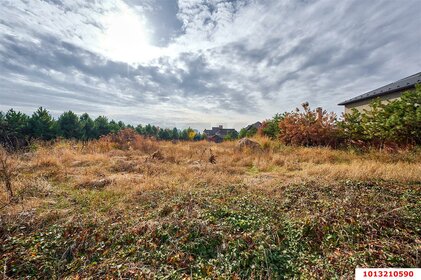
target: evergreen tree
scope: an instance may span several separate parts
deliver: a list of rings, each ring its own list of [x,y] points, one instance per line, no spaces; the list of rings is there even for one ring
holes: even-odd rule
[[[0,142],[12,148],[17,148],[21,147],[25,145],[28,139],[28,122],[29,118],[25,113],[17,112],[12,109],[10,109],[4,116],[2,112],[0,115]]]
[[[151,125],[149,124],[147,124],[144,129],[145,135],[146,136],[150,137],[151,136],[153,135],[153,130]]]
[[[199,141],[204,140],[204,138],[203,134],[199,133],[196,133],[196,134],[193,139],[195,141]]]
[[[172,139],[177,140],[179,139],[179,132],[177,128],[175,126],[172,131]]]
[[[53,118],[46,109],[40,107],[33,114],[29,120],[29,131],[30,137],[43,140],[51,140],[57,137],[57,124]]]
[[[187,141],[189,138],[188,131],[189,130],[185,129],[181,131],[180,135],[180,139],[183,140]]]
[[[135,129],[137,133],[141,135],[145,135],[145,131],[144,127],[140,124],[138,125],[137,125]]]
[[[98,116],[94,121],[94,125],[96,134],[96,138],[98,138],[101,136],[109,134],[111,131],[109,127],[109,123],[107,118],[104,116]]]
[[[7,129],[7,123],[5,119],[5,115],[1,110],[0,112],[0,141],[2,141],[2,138],[5,137]]]
[[[59,118],[57,122],[58,126],[59,135],[65,138],[70,139],[80,139],[82,136],[82,129],[77,115],[71,111],[67,111],[69,112],[64,112]]]
[[[120,121],[117,123],[120,129],[120,130],[126,128],[126,124],[125,126],[124,122]]]
[[[121,130],[121,128],[118,123],[113,120],[110,121],[108,127],[109,125],[110,132],[115,133],[116,133]]]
[[[158,139],[163,140],[170,140],[170,131],[167,129],[160,129],[158,133]]]
[[[79,120],[81,128],[81,139],[85,141],[89,140],[94,139],[97,137],[97,133],[95,129],[95,124],[94,122],[87,113],[85,113],[80,116],[80,120]]]
[[[151,128],[152,132],[152,135],[150,136],[158,137],[158,134],[159,128],[153,125]]]

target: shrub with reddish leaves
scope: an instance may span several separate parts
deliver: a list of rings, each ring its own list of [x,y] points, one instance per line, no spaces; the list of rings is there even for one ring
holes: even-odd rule
[[[133,147],[137,141],[141,141],[142,139],[143,138],[132,129],[128,128],[120,130],[116,133],[112,133],[107,136],[107,138],[116,145],[116,148],[121,149],[129,149],[133,148]]]
[[[125,150],[140,150],[148,153],[152,152],[156,150],[158,146],[155,140],[146,138],[138,134],[137,132],[130,128],[125,128],[115,133],[111,133],[106,136],[100,138],[100,142],[106,142],[111,143],[113,147],[118,149]]]
[[[301,111],[297,108],[295,112],[286,113],[283,118],[279,122],[279,138],[284,144],[307,146],[324,146],[337,147],[342,142],[341,139],[340,132],[336,124],[336,114],[332,112],[330,113],[320,108],[315,110],[311,110],[308,103],[302,103],[303,111]]]

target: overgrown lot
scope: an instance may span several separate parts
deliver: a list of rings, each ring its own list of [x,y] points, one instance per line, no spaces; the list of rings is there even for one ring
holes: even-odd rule
[[[8,203],[6,193],[1,192],[0,234],[1,240],[0,255],[3,278],[44,278],[201,279],[333,279],[338,278],[352,279],[355,267],[420,267],[421,181],[421,159],[419,151],[377,152],[337,151],[325,148],[300,148],[286,147],[266,139],[260,139],[261,150],[239,150],[232,141],[219,144],[203,142],[178,143],[146,141],[135,149],[118,150],[109,142],[93,141],[84,145],[70,142],[34,146],[33,151],[10,158],[9,164],[14,170],[13,188],[16,196]]]

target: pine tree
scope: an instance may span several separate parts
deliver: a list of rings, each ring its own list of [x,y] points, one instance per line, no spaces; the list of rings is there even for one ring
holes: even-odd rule
[[[24,146],[26,141],[27,141],[29,116],[23,113],[14,111],[15,110],[11,109],[5,114],[5,121],[7,124],[7,133],[8,137],[11,142],[9,143],[12,147],[17,148]]]
[[[80,139],[82,136],[82,129],[77,115],[71,111],[67,111],[69,112],[64,112],[59,118],[57,122],[58,126],[59,135],[65,138],[70,139]]]
[[[174,127],[172,131],[172,139],[177,140],[179,139],[179,134],[178,129]]]
[[[80,120],[79,120],[81,128],[81,139],[85,141],[89,140],[94,139],[97,137],[97,132],[96,134],[95,126],[94,122],[87,113],[85,113],[80,116]]]
[[[109,134],[111,131],[109,125],[108,119],[104,116],[100,116],[95,119],[94,124],[96,134],[96,138],[98,138],[101,136]]]
[[[46,109],[40,107],[33,114],[29,120],[28,125],[29,123],[29,131],[30,137],[43,140],[51,140],[57,137],[57,124],[53,118]]]

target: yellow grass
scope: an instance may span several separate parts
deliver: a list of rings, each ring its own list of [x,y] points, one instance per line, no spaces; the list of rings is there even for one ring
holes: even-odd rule
[[[401,182],[421,182],[421,157],[419,152],[409,151],[390,153],[374,151],[363,154],[326,148],[287,147],[265,138],[256,139],[264,147],[260,150],[239,150],[234,142],[226,142],[219,144],[204,141],[198,142],[157,142],[145,139],[141,150],[116,150],[108,143],[96,141],[85,144],[63,141],[51,146],[40,144],[36,151],[21,155],[18,159],[19,163],[18,178],[33,179],[44,178],[74,186],[82,182],[104,178],[109,178],[113,182],[106,188],[124,192],[136,192],[142,189],[167,187],[184,189],[199,184],[215,185],[244,184],[254,187],[264,186],[269,188],[275,185],[314,181],[334,182],[338,180],[389,180]],[[152,159],[151,154],[157,150],[165,157],[161,160]],[[210,154],[216,155],[216,165],[209,162]],[[3,192],[0,198],[4,201],[6,197]],[[22,187],[20,183],[15,183],[17,189]]]
[[[19,163],[18,178],[28,180],[42,178],[74,186],[83,182],[98,180],[106,178],[113,182],[105,188],[124,193],[135,193],[142,189],[155,188],[177,188],[186,189],[199,184],[220,186],[228,184],[243,184],[253,187],[266,188],[300,182],[320,181],[332,183],[341,180],[385,180],[401,182],[421,182],[421,157],[419,152],[409,151],[390,153],[375,151],[360,154],[350,151],[345,151],[321,148],[287,147],[266,138],[257,138],[263,148],[259,150],[239,150],[234,142],[226,142],[219,144],[208,142],[157,142],[145,139],[141,150],[114,150],[111,144],[94,141],[86,145],[63,141],[54,145],[40,146],[33,152],[22,155],[18,158]],[[152,159],[151,154],[158,149],[164,155],[162,160]],[[209,162],[210,154],[216,155],[216,165]],[[17,189],[22,187],[20,183],[15,183]],[[6,200],[3,192],[0,199]]]

